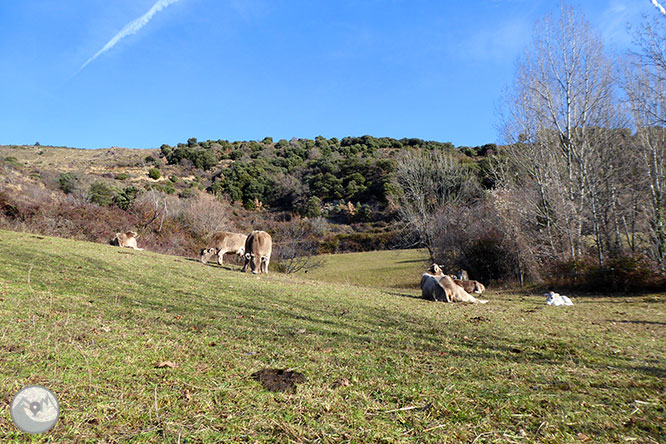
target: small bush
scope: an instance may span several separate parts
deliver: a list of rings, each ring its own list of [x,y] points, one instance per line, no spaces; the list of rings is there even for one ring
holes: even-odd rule
[[[151,168],[148,173],[148,176],[152,179],[157,180],[161,177],[161,173],[159,169],[155,168]]]
[[[149,155],[145,157],[144,160],[145,163],[155,163],[156,161],[154,157],[150,155]]]
[[[102,182],[95,182],[90,186],[89,193],[90,193],[89,198],[90,202],[97,204],[101,206],[108,206],[113,203],[116,192],[114,188]]]
[[[198,194],[195,188],[186,188],[180,193],[180,197],[183,198],[190,198],[197,195]]]
[[[129,177],[130,176],[126,173],[120,173],[116,175],[115,179],[118,180],[123,181],[128,179]]]
[[[170,182],[166,182],[162,183],[158,183],[150,184],[145,188],[148,190],[154,190],[168,194],[173,194],[177,191],[176,190]]]
[[[74,173],[69,172],[65,173],[59,175],[57,179],[60,188],[65,194],[69,194],[76,190],[79,179]]]
[[[126,210],[130,208],[135,201],[138,195],[141,194],[142,190],[134,186],[126,187],[115,195],[113,199],[113,203],[121,209]]]

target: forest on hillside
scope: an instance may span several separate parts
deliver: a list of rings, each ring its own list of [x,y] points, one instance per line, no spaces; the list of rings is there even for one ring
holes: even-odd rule
[[[487,156],[496,152],[496,145],[490,144],[475,148],[463,147],[456,149],[452,144],[416,139],[398,139],[364,136],[360,137],[302,139],[280,140],[274,143],[269,136],[261,141],[231,142],[223,140],[198,142],[196,137],[175,146],[161,145],[160,154],[168,164],[197,168],[204,171],[215,170],[208,177],[205,189],[215,195],[224,195],[234,202],[241,202],[245,208],[252,209],[256,207],[290,211],[309,217],[321,216],[334,217],[342,207],[354,205],[357,219],[367,221],[385,219],[387,215],[384,211],[401,193],[395,174],[396,162],[404,151],[437,151],[456,156],[477,174],[482,183],[488,183],[487,163],[472,160],[478,156]]]

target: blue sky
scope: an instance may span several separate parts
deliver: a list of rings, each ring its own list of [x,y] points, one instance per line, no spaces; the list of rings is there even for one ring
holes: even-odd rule
[[[0,144],[40,144],[95,148],[115,146],[149,148],[197,139],[259,140],[267,136],[277,139],[358,136],[412,137],[468,145],[499,142],[496,111],[503,89],[512,82],[517,57],[529,42],[536,20],[559,9],[559,0],[515,0],[160,0],[173,2],[152,15],[145,25],[93,59],[122,29],[155,7],[157,0],[0,0],[0,130]],[[603,37],[608,50],[620,54],[631,44],[625,25],[658,13],[649,0],[589,0],[574,2]]]

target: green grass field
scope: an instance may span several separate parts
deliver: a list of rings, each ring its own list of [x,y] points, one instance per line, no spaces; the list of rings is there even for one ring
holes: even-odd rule
[[[326,282],[387,289],[419,289],[421,275],[429,267],[428,256],[426,250],[411,249],[413,250],[396,250],[328,255],[319,256],[324,261],[321,267],[306,272],[299,272],[298,275],[311,279]],[[420,294],[420,290],[413,293]]]
[[[0,230],[0,393],[4,406],[0,421],[0,442],[150,442],[189,443],[236,442],[354,443],[381,442],[447,443],[540,442],[652,443],[665,441],[666,311],[665,294],[634,297],[576,297],[574,307],[546,307],[542,296],[489,292],[487,306],[434,303],[414,298],[403,292],[308,280],[276,274],[260,277],[183,258]],[[10,422],[9,403],[20,387],[37,383],[51,388],[60,399],[61,419],[48,435],[24,435]],[[295,394],[269,392],[249,375],[265,367],[293,368],[306,376]],[[399,278],[400,270],[386,270],[389,276],[372,284],[393,289],[412,280]],[[160,361],[172,361],[177,367],[156,368]]]

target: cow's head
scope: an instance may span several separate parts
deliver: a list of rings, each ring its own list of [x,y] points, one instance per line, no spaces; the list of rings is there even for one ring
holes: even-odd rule
[[[217,255],[217,250],[214,248],[205,248],[201,250],[200,255],[201,255],[200,259],[203,264],[207,263],[207,261],[211,260],[211,258]]]
[[[253,253],[246,253],[245,256],[246,261],[250,263],[251,271],[254,274],[259,274],[261,271],[260,267],[261,265],[261,257]]]
[[[431,274],[437,275],[443,273],[440,267],[435,263],[434,263],[429,267],[428,272]]]

